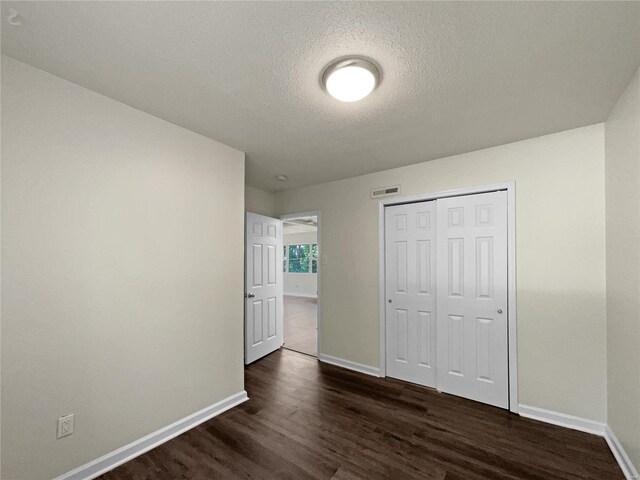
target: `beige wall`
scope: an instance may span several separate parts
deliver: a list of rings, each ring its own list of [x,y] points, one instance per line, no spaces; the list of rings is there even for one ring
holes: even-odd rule
[[[448,158],[276,194],[276,210],[278,214],[315,210],[322,212],[322,254],[329,262],[322,266],[322,339],[323,353],[372,366],[379,366],[378,263],[378,204],[369,198],[370,188],[401,184],[403,196],[508,181],[516,181],[517,239],[518,364],[520,403],[601,421],[606,419],[605,235],[604,226],[604,127],[600,124]]]
[[[252,187],[246,185],[245,190],[245,211],[259,214],[267,216],[274,217],[275,213],[275,196],[273,193]]]
[[[243,153],[8,58],[2,57],[2,448],[3,478],[33,480],[52,478],[243,390],[243,303],[238,293],[243,289],[243,231],[244,157]],[[69,412],[77,416],[73,435],[56,441],[56,418]]]
[[[317,274],[313,273],[290,273],[284,272],[284,295],[293,295],[317,297]],[[317,243],[317,232],[304,232],[306,233],[286,234],[283,235],[283,245],[313,243]]]
[[[607,267],[608,367],[608,423],[636,466],[640,467],[640,238],[640,72],[638,70],[605,123],[606,163]]]

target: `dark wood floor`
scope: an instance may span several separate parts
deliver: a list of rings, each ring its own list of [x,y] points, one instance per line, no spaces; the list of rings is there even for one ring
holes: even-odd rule
[[[284,300],[284,346],[285,348],[310,355],[316,356],[317,352],[317,299],[285,295]]]
[[[101,480],[250,479],[325,479],[342,480],[407,479],[436,480],[523,479],[540,480],[563,479],[603,480],[624,478],[603,438],[522,418],[502,410],[392,379],[378,379],[321,363],[308,356],[282,349],[246,368],[246,384],[250,400],[103,476]]]

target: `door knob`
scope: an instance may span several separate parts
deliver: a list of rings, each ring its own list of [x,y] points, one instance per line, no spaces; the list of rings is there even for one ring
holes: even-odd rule
[[[246,295],[248,298],[255,298],[255,294],[251,293],[250,293]]]
[[[502,314],[503,312],[503,310],[502,309],[498,309],[497,312],[498,314]]]
[[[388,303],[392,303],[392,300],[390,299],[388,299]]]

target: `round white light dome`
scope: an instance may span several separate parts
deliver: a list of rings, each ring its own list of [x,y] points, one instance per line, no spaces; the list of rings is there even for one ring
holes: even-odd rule
[[[323,78],[324,85],[328,93],[335,98],[344,102],[355,102],[367,96],[374,90],[377,85],[379,76],[378,71],[374,64],[367,60],[358,58],[352,58],[339,60],[331,64],[325,71]]]

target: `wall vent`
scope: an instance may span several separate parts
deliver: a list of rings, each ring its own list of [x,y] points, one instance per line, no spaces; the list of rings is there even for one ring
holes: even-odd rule
[[[371,190],[371,198],[374,199],[399,195],[400,193],[400,186],[398,185],[396,186],[376,188]]]

